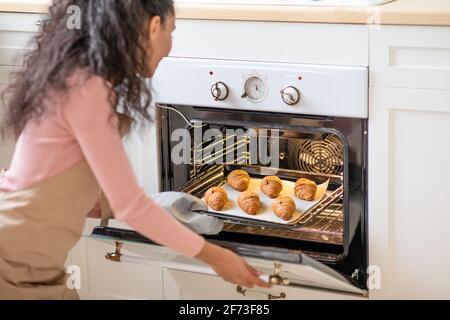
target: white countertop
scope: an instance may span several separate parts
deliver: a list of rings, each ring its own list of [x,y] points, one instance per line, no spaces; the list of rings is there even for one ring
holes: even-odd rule
[[[50,1],[48,0],[18,0],[14,1],[8,0],[0,0],[0,12],[12,12],[35,13],[47,13]]]
[[[178,19],[186,19],[227,20],[262,21],[297,22],[332,23],[369,24],[412,25],[450,26],[450,0],[398,0],[380,6],[360,7],[334,6],[322,6],[248,5],[182,4],[176,6]],[[48,12],[49,0],[0,0],[0,11],[7,12],[44,13]]]

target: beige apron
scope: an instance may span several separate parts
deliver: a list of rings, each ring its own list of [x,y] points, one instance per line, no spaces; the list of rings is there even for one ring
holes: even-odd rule
[[[78,299],[77,291],[68,289],[66,284],[68,276],[65,271],[64,265],[69,251],[80,239],[87,214],[95,205],[101,193],[99,186],[87,162],[83,160],[72,168],[33,187],[25,190],[14,192],[0,192],[0,299]]]

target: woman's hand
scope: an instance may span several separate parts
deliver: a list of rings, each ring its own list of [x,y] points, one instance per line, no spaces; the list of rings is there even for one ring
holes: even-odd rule
[[[231,251],[207,242],[206,242],[202,250],[196,258],[210,265],[218,275],[222,277],[226,281],[238,285],[244,286],[248,288],[252,288],[256,285],[265,288],[271,288],[271,285],[261,280],[259,277],[262,274],[255,269],[248,265],[246,261]]]

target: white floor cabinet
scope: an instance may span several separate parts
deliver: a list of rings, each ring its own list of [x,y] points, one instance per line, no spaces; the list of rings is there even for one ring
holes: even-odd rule
[[[450,299],[450,258],[449,254],[450,236],[448,229],[450,222],[450,207],[447,201],[450,197],[450,171],[448,167],[450,160],[450,46],[450,28],[384,27],[378,30],[371,30],[371,77],[369,134],[369,242],[370,264],[376,266],[381,275],[381,287],[371,290],[371,298],[421,299]]]
[[[22,63],[18,57],[22,54],[27,52],[30,48],[29,41],[38,29],[39,22],[43,17],[42,15],[30,14],[4,13],[0,12],[0,120],[4,112],[5,106],[1,96],[9,83],[11,73],[18,70]],[[15,142],[10,138],[4,141],[0,140],[0,169],[8,167],[14,150]]]
[[[0,135],[0,170],[8,167],[11,161],[14,149],[15,143],[13,139],[9,137],[4,139]],[[5,110],[5,103],[2,98],[2,94],[6,88],[8,84],[9,75],[12,71],[14,67],[6,66],[0,66],[0,122],[2,121]]]

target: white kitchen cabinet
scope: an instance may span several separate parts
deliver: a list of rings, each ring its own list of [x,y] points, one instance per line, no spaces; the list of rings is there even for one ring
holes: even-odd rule
[[[177,29],[174,34],[174,46],[170,56],[175,57],[216,59],[231,60],[315,64],[356,66],[368,66],[368,28],[364,25],[336,24],[304,23],[285,23],[234,21],[200,20],[178,19],[177,24]]]
[[[382,28],[370,30],[370,64],[371,86],[375,86],[407,88],[450,90],[450,27],[384,26]]]
[[[14,149],[15,143],[14,139],[10,137],[3,139],[0,136],[0,168],[7,168],[10,164]],[[15,68],[10,66],[0,66],[0,120],[2,119],[5,111],[5,104],[2,98],[2,94],[8,85],[9,81],[9,74],[14,71]]]
[[[224,282],[221,278],[217,276],[166,268],[163,270],[164,290],[164,299],[169,300],[245,300],[267,300],[271,299],[286,300],[306,300],[321,299],[334,300],[365,299],[361,296],[304,287],[291,287],[275,286],[270,289],[259,288],[247,289]]]
[[[34,47],[31,40],[39,30],[39,26],[45,17],[44,15],[37,14],[15,13],[6,13],[0,12],[0,65],[5,66],[18,66],[22,65],[22,61],[21,56]]]
[[[88,218],[86,222],[82,237],[76,246],[70,251],[65,267],[74,266],[80,270],[81,286],[77,292],[82,300],[118,300],[129,299],[134,300],[143,299],[150,300],[163,298],[162,271],[162,262],[166,255],[166,249],[162,247],[137,243],[123,242],[121,252],[125,257],[118,263],[105,258],[108,253],[114,253],[116,248],[116,242],[110,239],[96,238],[91,236],[93,229],[100,224],[100,220]],[[113,227],[124,228],[125,226],[114,222]]]
[[[143,187],[146,193],[150,195],[160,191],[160,179],[161,175],[158,163],[159,157],[158,159],[159,148],[158,143],[160,139],[158,135],[158,123],[154,122],[145,122],[134,126],[128,135],[123,140],[126,151],[139,184]],[[153,106],[149,109],[153,120],[155,118],[156,111]]]
[[[149,263],[143,263],[126,261],[116,262],[105,259],[106,254],[114,252],[115,248],[114,242],[90,238],[86,238],[85,255],[85,263],[81,270],[85,275],[87,288],[81,288],[80,297],[84,299],[163,299],[162,269],[160,263],[164,256],[164,252],[163,248],[134,244],[124,244],[122,252],[126,256],[149,261]],[[74,251],[71,252],[73,258]],[[83,261],[82,258],[77,261]]]
[[[78,243],[69,253],[68,258],[65,265],[66,267],[66,271],[69,272],[74,270],[79,271],[79,273],[71,276],[78,278],[75,281],[81,286],[77,290],[80,297],[84,297],[89,294],[88,287],[89,289],[87,273],[83,271],[87,270],[87,258],[86,254],[87,250],[87,239],[83,236]]]
[[[384,27],[370,32],[370,69],[371,75],[369,127],[369,261],[373,273],[368,282],[372,287],[370,298],[421,299],[450,299],[450,261],[449,254],[450,234],[447,229],[450,222],[450,208],[446,200],[450,195],[450,171],[446,168],[450,162],[450,150],[447,145],[450,138],[450,28],[428,27]]]
[[[9,13],[4,13],[0,12],[0,96],[9,83],[10,74],[18,69],[22,64],[21,56],[32,48],[30,41],[37,31],[39,27],[39,23],[44,17],[43,15],[35,14]],[[0,140],[0,168],[5,168],[9,166],[14,149],[15,141],[10,138],[4,141]],[[0,100],[0,119],[4,111],[4,105],[2,100]]]
[[[450,298],[450,258],[449,254],[450,234],[447,229],[450,224],[450,207],[447,200],[450,196],[450,172],[447,167],[450,162],[450,149],[447,144],[450,139],[450,91],[415,89],[371,88],[371,96],[369,154],[369,241],[370,264],[378,266],[381,273],[381,290],[375,289],[371,291],[371,298],[424,298],[437,299]]]

